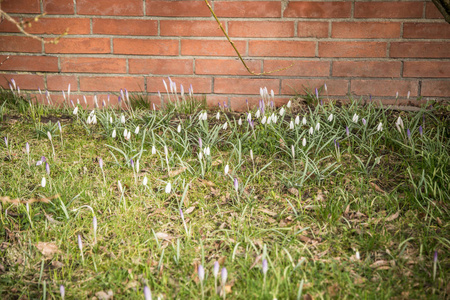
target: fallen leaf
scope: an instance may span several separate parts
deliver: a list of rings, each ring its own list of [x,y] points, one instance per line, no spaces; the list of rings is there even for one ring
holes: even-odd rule
[[[112,290],[108,290],[107,293],[103,291],[102,291],[95,293],[95,296],[100,300],[106,300],[113,299],[113,294]]]
[[[184,172],[187,168],[188,167],[182,167],[180,168],[175,170],[171,170],[169,173],[169,177],[173,177],[178,175]]]
[[[395,261],[393,261],[379,260],[370,265],[371,268],[377,269],[381,269],[381,270],[385,269],[389,269],[390,267],[395,265]]]
[[[269,215],[273,217],[277,216],[277,213],[274,212],[267,209],[261,209],[260,211]]]
[[[260,255],[258,255],[255,259],[253,263],[250,268],[250,270],[254,268],[258,263],[261,259],[262,258],[262,254]]]
[[[51,242],[39,242],[36,244],[36,248],[47,258],[49,258],[53,257],[53,255],[59,252],[59,250],[56,244]]]
[[[158,239],[169,240],[173,239],[173,236],[170,235],[162,232],[157,232],[155,235]]]
[[[315,199],[317,201],[324,201],[325,199],[323,194],[321,190],[318,190],[318,192]]]
[[[297,189],[293,187],[292,187],[288,189],[288,192],[293,195],[297,197],[299,196],[299,192],[298,189]]]
[[[19,198],[13,199],[12,199],[8,196],[6,196],[0,197],[0,202],[1,200],[4,204],[7,203],[11,203],[16,205],[21,204],[31,204],[35,202],[49,203],[51,200],[56,198],[60,196],[59,195],[55,195],[52,197],[48,198],[42,197],[44,198],[31,198],[27,200],[20,200]]]
[[[222,164],[223,162],[221,160],[217,160],[213,162],[212,161],[212,166],[217,166]]]
[[[184,214],[186,215],[189,214],[194,211],[195,207],[196,206],[193,206],[189,207],[189,208],[185,210]]]
[[[370,182],[370,185],[377,191],[381,193],[385,193],[386,192],[382,189],[376,184],[372,182]]]
[[[386,221],[389,222],[395,220],[397,218],[398,218],[400,211],[397,211],[396,213],[386,218]]]
[[[215,184],[212,182],[207,180],[201,179],[199,177],[198,181],[203,184],[204,184],[210,187],[215,187]]]
[[[328,293],[330,297],[334,297],[338,295],[340,289],[339,288],[338,284],[336,283],[335,283],[332,285],[327,287]]]
[[[61,268],[65,265],[64,264],[58,261],[54,261],[56,260],[52,261],[52,266],[55,268]]]
[[[303,296],[303,300],[313,300],[312,296],[310,294],[306,294]]]
[[[219,265],[223,265],[225,262],[227,257],[225,256],[223,256],[219,258],[218,261]]]
[[[54,220],[52,216],[45,214],[45,216],[50,223],[55,224],[60,224],[63,223],[55,220]]]

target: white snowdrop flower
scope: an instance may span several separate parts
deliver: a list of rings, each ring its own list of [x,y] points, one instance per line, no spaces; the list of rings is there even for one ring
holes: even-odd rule
[[[383,125],[381,121],[377,127],[377,131],[382,131],[383,129]]]
[[[272,121],[275,123],[277,123],[278,117],[276,115],[272,115]]]
[[[125,117],[122,113],[120,120],[122,124],[125,124]]]
[[[227,164],[224,169],[224,174],[227,175],[229,171],[229,165]]]
[[[285,111],[284,107],[282,107],[279,112],[280,116],[283,116],[285,112]]]
[[[307,122],[306,117],[303,117],[302,120],[302,124],[305,125],[306,125]]]
[[[310,127],[309,132],[310,135],[312,135],[314,131],[313,127]]]
[[[206,110],[203,114],[203,120],[206,121],[207,119],[207,114]]]
[[[86,122],[88,123],[86,124],[91,124],[92,122],[91,116],[89,115]]]
[[[169,194],[171,191],[171,187],[172,189],[171,185],[171,184],[172,183],[168,182],[165,188],[165,193]]]
[[[97,124],[97,119],[95,113],[92,118],[92,124]]]
[[[44,176],[41,181],[41,186],[44,187],[46,186],[46,179]]]
[[[228,124],[229,123],[225,122],[222,127],[223,130],[226,130],[228,126]]]
[[[131,136],[131,131],[128,131],[127,135],[126,140],[130,140]]]
[[[271,89],[270,93],[272,98],[273,100],[274,98],[274,91]]]
[[[318,131],[320,130],[320,125],[319,121],[316,125],[315,130]]]
[[[355,113],[352,118],[352,121],[355,123],[357,123],[359,119],[359,116]]]
[[[242,120],[243,119],[239,118],[238,123],[239,127],[240,126],[242,125]]]
[[[180,123],[177,127],[177,132],[180,133],[181,131],[181,125]]]
[[[401,117],[399,116],[395,124],[399,132],[401,132],[402,129],[404,129],[404,125]]]
[[[252,116],[251,113],[248,113],[247,117],[247,121],[251,121]]]
[[[287,104],[287,108],[291,108],[291,104],[292,104],[290,99]]]
[[[250,155],[252,162],[254,159],[253,152],[251,148],[250,150]]]
[[[202,160],[203,156],[203,152],[201,150],[198,154],[199,160]]]
[[[291,145],[291,151],[292,157],[295,157],[295,150],[294,145]]]
[[[90,113],[90,115],[92,118],[95,113],[95,110],[92,110]]]
[[[356,250],[355,256],[357,260],[360,260],[360,254],[358,250]]]
[[[258,118],[260,117],[260,111],[259,108],[255,114],[255,117]]]
[[[267,119],[267,124],[269,125],[270,124],[272,120],[272,116],[269,116]]]
[[[121,183],[119,179],[118,182],[118,187],[120,192],[123,193],[123,188]]]
[[[114,129],[112,133],[112,138],[116,138],[116,129]]]
[[[300,119],[298,115],[297,115],[295,119],[295,124],[298,125],[300,124]]]
[[[137,135],[139,132],[139,128],[140,130],[139,126],[137,126],[134,133]]]
[[[152,150],[151,151],[152,155],[155,155],[156,154],[156,150],[155,146],[152,146]]]
[[[203,153],[207,156],[211,155],[210,154],[210,147],[209,146],[204,148]]]
[[[128,132],[128,131],[129,130],[125,129],[123,134],[125,139],[126,137],[127,139]]]
[[[139,158],[136,162],[135,169],[136,167],[136,172],[138,173],[140,169]]]
[[[328,118],[328,121],[331,122],[332,122],[334,116],[332,115],[334,114],[330,114]]]
[[[109,120],[110,122],[111,125],[113,122],[112,116],[111,115]]]
[[[50,132],[48,130],[47,132],[47,136],[50,141],[52,141],[52,136]]]
[[[292,131],[294,128],[294,123],[291,119],[289,127]]]
[[[76,106],[73,111],[73,115],[77,115],[78,113],[78,106]]]
[[[396,98],[398,98],[399,94],[398,90],[396,93]]]
[[[164,145],[164,151],[166,158],[168,155],[168,149],[166,145]]]
[[[303,138],[302,142],[302,146],[305,147],[306,145],[306,138]]]
[[[261,121],[262,124],[265,124],[267,120],[267,118],[268,117],[264,116]]]
[[[262,87],[260,87],[260,94],[261,98],[264,98],[264,91]]]
[[[221,119],[220,118],[220,112],[217,112],[216,117],[217,120]]]

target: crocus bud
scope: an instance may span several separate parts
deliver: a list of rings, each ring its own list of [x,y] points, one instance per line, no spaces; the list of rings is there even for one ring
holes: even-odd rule
[[[262,262],[262,271],[265,276],[268,270],[268,263],[266,259],[265,258]]]
[[[423,133],[423,129],[422,126],[419,126],[419,133],[422,137]]]
[[[242,120],[243,119],[239,118],[238,123],[239,127],[240,126],[242,125]]]
[[[222,284],[225,285],[227,278],[228,272],[227,274],[227,270],[224,266],[224,268],[222,268],[221,275]]]
[[[302,146],[305,147],[306,145],[306,138],[303,138],[302,142]]]
[[[145,175],[142,183],[144,186],[147,186],[148,182],[148,179]]]
[[[181,124],[179,124],[177,128],[177,132],[180,133],[181,131]]]
[[[332,115],[334,114],[330,114],[328,118],[328,121],[331,122],[332,122],[334,116]]]
[[[383,125],[381,121],[377,127],[377,131],[382,131],[383,129]]]
[[[205,275],[203,266],[200,264],[198,267],[198,275],[200,282],[203,282],[204,278]]]
[[[73,111],[73,115],[77,115],[78,111],[78,106],[76,106]]]
[[[347,125],[346,128],[346,135],[349,136],[350,132],[349,134],[349,129]]]
[[[151,150],[152,155],[155,155],[156,154],[156,150],[155,146],[152,146],[152,152]]]
[[[65,298],[65,290],[64,285],[60,285],[60,291],[61,299],[64,300]]]
[[[295,124],[298,125],[300,124],[300,119],[298,115],[297,115],[295,119]]]
[[[81,252],[83,251],[83,248],[81,236],[82,235],[78,234],[78,246]]]
[[[165,188],[165,193],[169,194],[171,191],[171,184],[172,183],[168,182]]]
[[[115,138],[116,136],[116,129],[114,129],[112,133],[112,138]]]
[[[353,116],[352,121],[355,123],[357,123],[359,118],[359,116],[355,113]]]
[[[103,168],[103,161],[101,157],[98,159],[99,166],[102,170]]]
[[[292,131],[294,128],[294,122],[291,120],[289,124],[289,127]]]
[[[237,178],[234,178],[234,187],[237,193],[239,185],[238,180]]]
[[[50,141],[52,140],[52,136],[50,132],[48,130],[47,132],[47,136]]]
[[[136,136],[139,132],[139,128],[140,129],[138,125],[135,130],[135,131]]]
[[[217,278],[220,267],[219,262],[217,261],[215,261],[213,270],[213,274],[215,278]]]
[[[303,125],[306,125],[307,122],[306,117],[303,117],[302,122]]]
[[[45,166],[46,172],[49,176],[50,173],[50,168],[48,163],[46,162]]]
[[[144,291],[144,296],[145,300],[152,300],[152,294],[150,288],[146,285],[145,287],[144,285],[143,293]]]
[[[41,186],[44,188],[46,185],[46,179],[44,176],[41,181]]]
[[[411,132],[409,128],[407,130],[407,136],[410,140],[411,136]]]
[[[229,171],[229,166],[228,163],[225,167],[224,172],[225,175],[227,175]]]
[[[97,219],[95,215],[94,214],[93,221],[93,228],[95,234],[97,231]]]
[[[254,160],[253,153],[252,149],[250,149],[250,154],[251,160]]]
[[[30,147],[28,142],[26,142],[26,151],[28,155],[30,152]]]
[[[363,125],[365,126],[367,122],[365,118],[363,118],[362,121]]]

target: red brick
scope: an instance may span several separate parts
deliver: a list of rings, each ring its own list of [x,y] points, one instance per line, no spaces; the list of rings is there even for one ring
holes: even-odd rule
[[[106,77],[96,76],[94,77],[80,77],[80,91],[90,91],[95,92],[100,91],[113,92],[118,92],[121,88],[125,88],[129,91],[144,91],[145,88],[144,83],[144,77]]]
[[[15,25],[11,22],[10,22],[5,19],[1,22],[0,23],[0,32],[15,33],[20,32],[16,25]],[[19,22],[20,22],[20,18],[14,17],[13,18],[13,19]]]
[[[423,2],[385,2],[356,2],[355,5],[354,18],[384,18],[386,19],[391,18],[421,18],[423,11]]]
[[[195,74],[203,74],[228,75],[251,75],[239,59],[195,59]],[[245,60],[246,64],[253,72],[257,73],[261,73],[261,61],[257,60]]]
[[[383,96],[388,96],[395,97],[397,91],[401,95],[407,95],[408,91],[410,91],[412,96],[417,96],[418,92],[418,81],[414,80],[413,81],[399,80],[360,80],[356,79],[351,81],[351,91],[357,95],[362,95]]]
[[[214,93],[225,94],[259,94],[259,92],[261,87],[267,87],[268,90],[274,90],[277,94],[279,90],[279,79],[262,79],[240,78],[215,78],[214,85]]]
[[[129,74],[150,74],[173,75],[193,75],[193,59],[129,59]]]
[[[427,96],[442,97],[446,97],[448,98],[450,94],[450,80],[423,80],[422,82],[421,95],[426,97]]]
[[[333,67],[332,76],[341,77],[400,77],[401,63],[402,62],[396,61],[336,61],[333,63]]]
[[[0,51],[7,52],[25,52],[36,53],[42,51],[42,42],[35,39],[29,37],[17,36],[0,36]]]
[[[74,1],[72,0],[43,0],[43,5],[44,11],[48,14],[74,14]]]
[[[126,16],[143,16],[143,1],[141,0],[98,0],[93,1],[91,0],[77,0],[77,14],[96,15]]]
[[[222,36],[224,35],[220,29],[215,21],[203,21],[197,20],[193,21],[181,20],[160,20],[160,35],[163,36]]]
[[[405,61],[404,64],[403,77],[427,77],[446,78],[450,78],[450,61]]]
[[[27,28],[26,27],[26,31],[32,34],[57,34],[59,35],[64,33],[67,31],[69,35],[72,34],[90,34],[90,20],[86,18],[40,18],[39,21],[35,22],[32,21],[32,26]]]
[[[177,40],[147,39],[135,39],[119,38],[115,38],[113,41],[114,53],[119,54],[149,55],[179,55],[178,43],[179,44]]]
[[[306,18],[347,18],[351,16],[351,2],[321,2],[297,1],[295,2],[289,2],[288,6],[284,12],[283,17]]]
[[[180,90],[179,85],[182,84],[186,92],[192,83],[194,94],[205,93],[211,93],[211,78],[205,77],[172,77],[172,79],[177,85],[177,89],[179,93]],[[167,85],[169,81],[167,77],[147,77],[147,92],[156,92],[160,91],[162,94],[166,93],[165,86],[164,88],[163,80],[165,80]]]
[[[122,58],[108,58],[86,57],[61,57],[61,72],[78,73],[126,73],[126,59]]]
[[[329,95],[346,95],[348,92],[348,80],[340,79],[283,79],[282,82],[281,94],[288,95],[292,95],[299,94],[306,95],[305,88],[313,92],[315,88],[321,88],[326,82]]]
[[[240,37],[294,37],[294,22],[290,21],[229,21],[228,24],[228,32],[229,36]]]
[[[316,43],[311,41],[255,41],[251,40],[249,43],[249,56],[272,56],[287,57],[291,56],[294,57],[315,57],[315,47]]]
[[[7,56],[5,55],[0,55],[0,70],[30,71],[51,72],[58,72],[58,57],[34,56],[15,56],[9,55],[9,59],[5,60]]]
[[[450,42],[392,42],[390,49],[390,57],[406,57],[429,58],[446,58],[450,57],[450,52],[449,50],[450,46]]]
[[[450,39],[450,27],[448,23],[404,23],[403,36],[405,38],[415,38],[436,39]]]
[[[387,42],[337,42],[333,41],[331,42],[319,42],[319,56],[322,57],[386,57],[386,52]]]
[[[204,1],[188,1],[182,0],[176,1],[168,1],[146,0],[146,16],[156,16],[160,17],[164,16],[173,17],[207,17],[212,16],[210,12]]]
[[[93,21],[93,33],[96,34],[123,35],[153,36],[158,34],[157,21],[155,20],[144,20],[122,19],[104,19],[95,18]]]
[[[359,38],[363,39],[384,38],[400,38],[400,31],[401,23],[397,22],[333,22],[332,25],[331,37],[336,38]]]
[[[111,53],[110,44],[110,39],[106,38],[91,38],[62,38],[57,44],[53,44],[49,43],[45,44],[45,52],[48,53],[98,53],[96,54],[105,53]]]
[[[218,17],[251,18],[277,18],[281,17],[281,1],[240,1],[236,2],[222,1],[214,1],[214,11]]]
[[[19,13],[23,14],[34,13],[41,13],[39,0],[2,0],[4,1],[0,1],[1,3],[1,9],[6,12],[9,13]]]
[[[429,2],[427,3],[426,4],[426,10],[425,14],[427,19],[444,19],[443,15],[440,12],[434,4],[434,3]]]
[[[328,37],[329,26],[329,22],[317,22],[313,21],[309,22],[303,22],[299,21],[298,24],[297,33],[298,37],[312,37],[323,38]]]
[[[3,88],[9,89],[9,85],[7,84],[11,82],[11,78],[15,80],[17,86],[22,90],[38,90],[39,88],[43,89],[44,87],[44,76],[42,75],[26,74],[1,74],[0,79],[0,86],[5,87]]]
[[[228,41],[208,40],[181,40],[181,55],[212,56],[235,56],[236,52],[235,51]],[[245,55],[246,45],[246,41],[235,41],[234,43],[241,55]]]
[[[47,78],[47,89],[50,90],[56,91],[60,91],[64,90],[65,92],[68,88],[69,83],[70,84],[73,91],[77,90],[78,85],[76,76],[72,75],[48,75]]]
[[[330,62],[324,61],[306,61],[284,60],[264,60],[264,71],[268,72],[276,70],[287,67],[294,63],[294,65],[286,70],[273,73],[270,75],[277,76],[329,76],[330,72]]]

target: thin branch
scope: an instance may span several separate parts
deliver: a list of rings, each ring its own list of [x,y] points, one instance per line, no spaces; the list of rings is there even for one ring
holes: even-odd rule
[[[254,73],[256,72],[250,70],[250,69],[245,62],[237,49],[226,32],[216,15],[208,1],[209,0],[204,0],[210,11],[213,16],[218,24],[221,30],[226,37],[229,42],[232,46],[236,53],[248,72],[254,75],[260,76],[261,75],[265,75],[277,72],[283,71],[290,68],[295,64],[293,63],[287,67],[267,72],[258,73]]]
[[[444,6],[440,1],[436,0],[432,0],[432,1],[440,12],[444,17],[445,21],[448,23],[450,23],[450,15],[448,9],[449,8],[444,7]]]
[[[0,8],[0,16],[12,23],[18,28],[20,32],[27,36],[42,42],[47,43],[53,43],[55,44],[59,42],[59,39],[68,34],[68,29],[62,34],[54,39],[48,40],[36,35],[28,33],[24,28],[25,25],[31,26],[31,22],[30,21],[22,22],[24,21],[19,22],[17,21],[8,14],[2,10]],[[34,19],[34,23],[38,21],[40,17],[45,16],[46,12],[44,14],[36,16]]]

